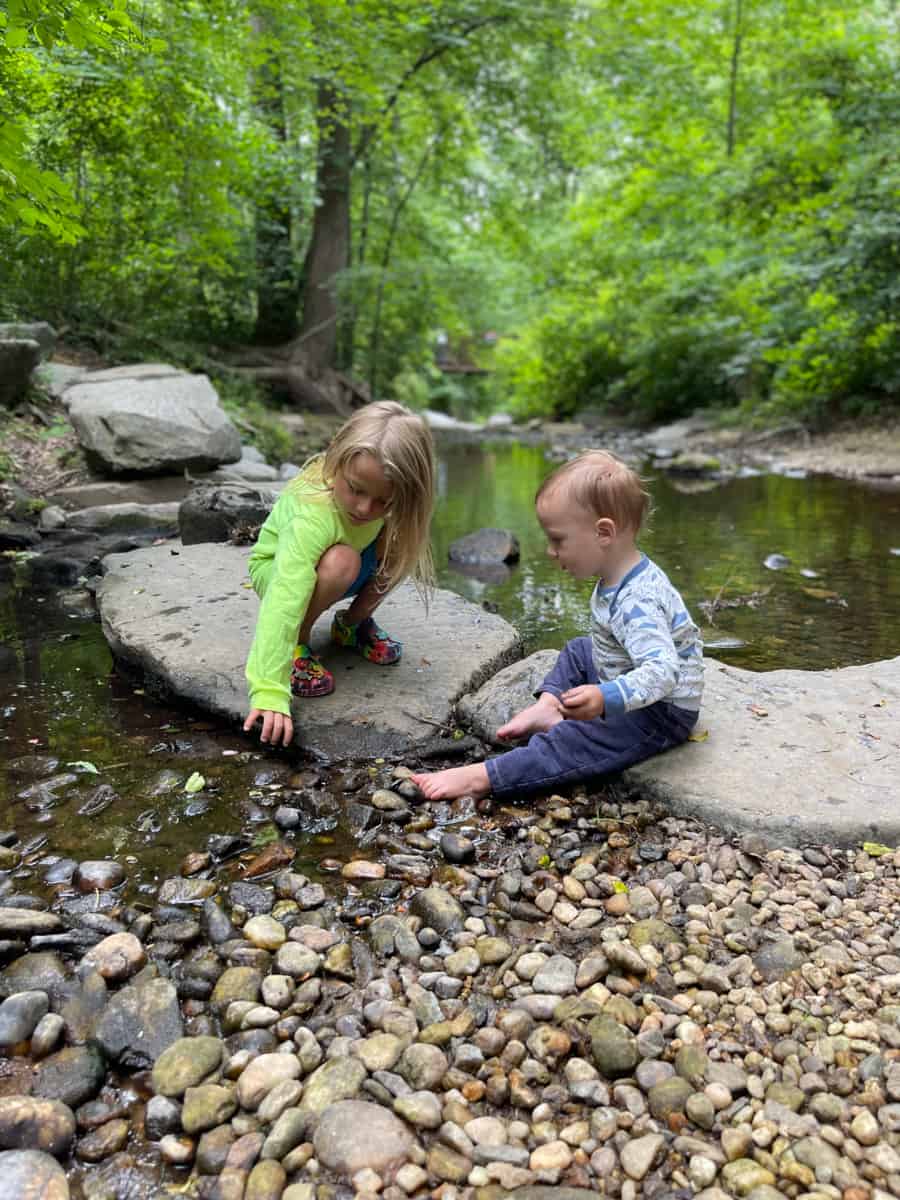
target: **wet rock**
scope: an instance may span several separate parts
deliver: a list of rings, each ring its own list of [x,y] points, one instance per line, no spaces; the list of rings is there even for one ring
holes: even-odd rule
[[[223,1057],[223,1044],[218,1038],[203,1036],[179,1038],[161,1054],[153,1066],[152,1081],[154,1089],[158,1094],[168,1097],[181,1097],[187,1088],[198,1085],[220,1067]]]
[[[445,933],[461,929],[465,918],[465,911],[456,899],[442,887],[431,887],[417,892],[410,903],[410,911],[421,919],[423,923],[441,933]]]
[[[181,1119],[182,1127],[185,1133],[192,1135],[212,1129],[227,1122],[237,1110],[238,1104],[233,1087],[216,1084],[202,1084],[185,1090]]]
[[[59,1158],[67,1152],[75,1135],[75,1117],[70,1107],[61,1101],[28,1096],[0,1096],[0,1150],[27,1149],[42,1151]],[[2,1192],[2,1176],[0,1176],[0,1192]]]
[[[47,993],[43,991],[25,991],[9,997],[0,1006],[0,1047],[11,1047],[29,1039],[38,1023],[48,1010],[49,1004]]]
[[[589,1023],[588,1030],[591,1041],[591,1049],[595,1064],[604,1077],[613,1078],[629,1074],[637,1064],[638,1052],[634,1035],[627,1029],[616,1021],[603,1017],[597,1017]]]
[[[344,1175],[354,1175],[358,1170],[369,1169],[382,1172],[400,1164],[408,1157],[413,1143],[412,1135],[402,1121],[380,1106],[363,1101],[345,1100],[332,1104],[323,1111],[314,1138],[316,1157],[328,1168]]]
[[[73,1109],[97,1095],[104,1083],[106,1070],[106,1061],[100,1050],[95,1045],[68,1047],[48,1057],[35,1067],[33,1093],[42,1098],[58,1100]]]
[[[73,874],[73,884],[80,891],[84,893],[111,890],[123,882],[125,878],[125,871],[123,866],[117,862],[106,860],[88,860],[80,863]]]
[[[0,1179],[2,1183],[2,1195],[10,1200],[69,1200],[70,1193],[65,1174],[54,1158],[40,1151],[26,1150],[12,1150],[0,1153]]]
[[[144,1120],[145,1135],[151,1140],[158,1141],[167,1135],[176,1133],[181,1130],[181,1105],[163,1095],[156,1095],[149,1099],[146,1106]]]
[[[22,955],[0,972],[0,995],[5,999],[12,995],[27,991],[44,991],[54,1006],[60,1004],[70,992],[72,985],[70,974],[59,956],[55,952],[41,951]]]
[[[136,973],[146,963],[146,953],[139,939],[130,933],[115,933],[104,939],[86,953],[83,962],[97,971],[104,979],[114,982],[121,982]]]
[[[176,989],[168,979],[139,977],[134,983],[127,985],[111,998],[95,1029],[95,1036],[97,1043],[109,1059],[133,1070],[141,1070],[152,1066],[164,1050],[183,1035],[183,1024]]]
[[[0,907],[0,937],[12,939],[29,938],[35,935],[55,933],[63,928],[62,922],[56,914],[17,908]]]
[[[622,1166],[629,1178],[639,1181],[645,1178],[664,1143],[663,1135],[657,1134],[648,1134],[642,1137],[633,1138],[626,1142],[621,1151],[621,1158]]]
[[[228,542],[236,531],[258,528],[266,519],[278,495],[277,491],[270,487],[251,487],[244,483],[215,485],[195,485],[178,509],[179,534],[184,545],[212,542]]]
[[[65,1022],[59,1014],[53,1013],[47,1013],[38,1023],[33,1032],[30,1047],[32,1057],[36,1060],[44,1057],[53,1051],[61,1040],[65,1030]]]
[[[107,1122],[80,1139],[75,1149],[76,1156],[83,1161],[95,1163],[110,1157],[120,1151],[125,1145],[128,1139],[130,1130],[129,1121],[122,1119],[115,1119]]]
[[[175,877],[165,880],[160,889],[158,895],[159,904],[190,905],[197,904],[216,894],[217,886],[214,881],[203,879],[187,879],[179,877]]]
[[[446,860],[452,863],[460,863],[472,861],[476,855],[476,846],[470,839],[458,834],[447,832],[440,838],[440,850]]]
[[[485,528],[452,541],[447,555],[452,563],[469,566],[491,565],[518,561],[520,552],[518,540],[514,534],[508,531],[494,528]]]
[[[242,1107],[247,1110],[255,1110],[268,1093],[276,1086],[286,1080],[295,1080],[301,1075],[301,1065],[294,1055],[279,1054],[262,1054],[249,1064],[241,1074],[237,1083],[237,1094]]]
[[[790,937],[782,937],[766,944],[753,957],[754,964],[766,981],[780,979],[803,966],[807,957],[795,944],[794,939]]]
[[[259,997],[262,978],[261,972],[253,967],[230,967],[225,970],[218,979],[211,997],[211,1006],[217,1011],[224,1011],[234,1001],[256,1001]]]
[[[284,943],[287,936],[284,926],[278,921],[271,917],[263,915],[253,917],[245,923],[242,935],[256,947],[271,951],[277,951]]]
[[[350,1058],[328,1060],[316,1069],[305,1082],[302,1101],[295,1111],[300,1128],[306,1133],[315,1126],[321,1114],[331,1105],[343,1100],[353,1099],[357,1094],[366,1076],[366,1069],[358,1059]]]

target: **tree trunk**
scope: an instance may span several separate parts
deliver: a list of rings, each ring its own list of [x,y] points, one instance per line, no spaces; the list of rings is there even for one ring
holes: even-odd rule
[[[729,77],[729,96],[726,138],[726,152],[728,157],[733,157],[736,143],[737,93],[741,47],[743,35],[742,18],[742,0],[735,0],[734,9],[734,28]]]
[[[263,181],[255,204],[255,242],[257,311],[253,341],[263,345],[284,344],[296,335],[298,327],[299,281],[292,243],[293,214],[276,166],[274,179]],[[255,105],[261,118],[280,145],[284,148],[287,138],[282,69],[275,47],[267,44],[265,54],[255,72],[252,83]],[[258,15],[253,19],[257,34],[262,38],[266,34],[263,18]]]
[[[351,177],[349,120],[344,98],[330,81],[323,81],[319,86],[317,106],[318,139],[317,198],[311,240],[304,267],[303,318],[300,337],[291,346],[291,358],[302,358],[313,373],[335,366],[339,313],[334,279],[349,266],[350,244],[350,190]]]

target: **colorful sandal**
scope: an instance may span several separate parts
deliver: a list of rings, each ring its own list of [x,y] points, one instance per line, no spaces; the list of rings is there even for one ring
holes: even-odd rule
[[[331,629],[331,638],[336,644],[358,650],[363,657],[379,665],[391,665],[400,660],[402,653],[402,644],[391,637],[370,617],[354,625],[346,624],[344,613],[339,612],[334,617]]]
[[[309,646],[301,644],[296,649],[296,655],[292,664],[290,685],[293,695],[302,698],[314,698],[328,695],[334,691],[335,683],[332,673],[325,668],[317,656],[313,654]]]

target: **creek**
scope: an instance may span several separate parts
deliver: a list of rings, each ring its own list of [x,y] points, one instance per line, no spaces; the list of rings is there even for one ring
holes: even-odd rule
[[[156,704],[117,675],[86,592],[37,593],[10,576],[0,583],[0,738],[3,746],[0,792],[5,808],[0,825],[18,834],[22,865],[0,882],[3,891],[46,889],[65,859],[118,857],[128,864],[130,895],[151,894],[190,851],[202,851],[210,834],[238,832],[260,845],[275,834],[271,816],[283,790],[300,786],[277,756],[262,754],[233,729]],[[714,656],[750,669],[839,667],[894,656],[900,617],[900,493],[833,479],[758,475],[717,483],[679,483],[660,474],[650,482],[657,511],[641,544],[670,574],[704,631],[707,647]],[[539,447],[506,444],[450,445],[441,450],[434,546],[440,585],[492,606],[521,630],[528,651],[555,646],[584,631],[590,585],[569,579],[548,559],[533,511],[533,494],[550,465]],[[514,530],[521,544],[520,562],[485,579],[466,575],[448,565],[447,552],[451,540],[488,524]],[[322,857],[347,858],[356,840],[335,806],[324,804],[304,823],[295,868],[314,877]],[[200,772],[206,784],[197,794],[183,790],[193,772]],[[775,571],[764,564],[773,553],[788,561]]]

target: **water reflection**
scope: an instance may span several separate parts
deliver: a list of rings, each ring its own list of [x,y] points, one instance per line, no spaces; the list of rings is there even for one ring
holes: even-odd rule
[[[893,550],[900,540],[900,492],[835,479],[750,475],[719,484],[686,490],[681,482],[650,472],[655,511],[641,546],[666,569],[692,609],[717,657],[753,669],[836,667],[891,657],[900,652],[900,565]],[[521,630],[528,650],[556,646],[585,629],[590,584],[572,580],[547,559],[544,540],[533,513],[533,493],[552,466],[538,447],[478,444],[442,447],[434,543],[441,584],[480,602],[488,601]],[[482,526],[508,527],[520,540],[522,558],[505,579],[471,581],[446,562],[449,542]],[[766,568],[765,560],[778,554],[778,571]]]

